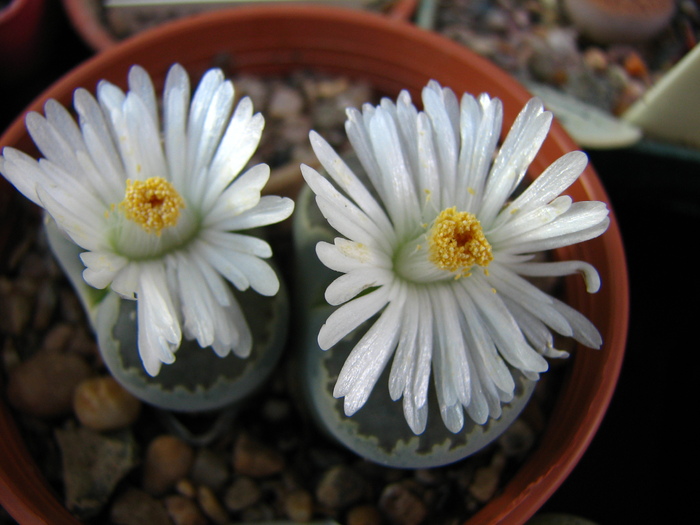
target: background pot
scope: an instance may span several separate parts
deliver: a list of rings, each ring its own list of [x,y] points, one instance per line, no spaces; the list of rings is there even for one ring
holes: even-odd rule
[[[8,82],[14,81],[30,72],[40,64],[42,55],[42,45],[45,41],[44,32],[46,28],[45,19],[45,0],[11,0],[0,5],[0,72],[13,71],[13,78],[2,79]]]
[[[117,45],[121,39],[117,36],[105,19],[105,9],[101,5],[104,0],[61,0],[72,25],[86,44],[96,51],[101,51]],[[392,18],[407,20],[414,13],[418,0],[395,0],[386,4],[387,15]],[[156,6],[155,9],[161,9],[165,11],[162,19],[175,17],[174,11],[179,7],[182,17],[191,15],[206,9],[223,9],[224,4],[211,4],[207,6],[205,1],[199,5],[192,1],[192,5],[170,7],[166,6]],[[145,8],[153,10],[152,5]],[[348,0],[349,5],[353,0]]]
[[[307,6],[286,7],[240,8],[176,21],[135,37],[96,56],[60,79],[27,108],[39,112],[48,97],[70,106],[73,90],[80,85],[92,90],[99,79],[105,78],[123,87],[129,67],[136,62],[150,71],[156,85],[161,84],[168,68],[175,60],[184,65],[194,80],[211,65],[225,63],[228,70],[275,76],[304,68],[368,80],[379,92],[395,97],[399,90],[406,87],[417,101],[422,87],[432,78],[458,92],[487,92],[504,100],[504,129],[508,129],[529,95],[514,79],[459,45],[405,23],[361,11]],[[616,385],[625,346],[629,308],[627,272],[619,229],[613,213],[611,226],[603,237],[560,251],[563,258],[586,259],[598,268],[604,285],[599,294],[587,295],[580,279],[571,279],[567,286],[568,302],[588,316],[599,329],[605,342],[601,351],[582,349],[571,358],[570,370],[540,444],[502,492],[472,518],[469,524],[504,523],[523,523],[545,502],[577,464],[600,424]],[[41,522],[60,524],[77,523],[51,492],[28,453],[5,405],[0,403],[0,502],[20,523]],[[532,168],[535,175],[564,153],[577,147],[556,122]],[[609,200],[591,166],[568,192],[577,200]],[[11,145],[30,152],[33,147],[20,117],[0,139],[0,147]],[[0,205],[10,202],[11,187],[0,179]]]

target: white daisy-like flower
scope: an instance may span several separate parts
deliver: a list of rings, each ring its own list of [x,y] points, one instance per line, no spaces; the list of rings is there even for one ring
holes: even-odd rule
[[[262,115],[254,114],[250,98],[243,98],[234,109],[234,87],[217,68],[205,73],[191,100],[189,77],[178,63],[168,71],[162,98],[162,126],[158,100],[150,76],[138,65],[129,69],[127,94],[106,80],[98,83],[96,100],[85,88],[74,91],[74,104],[78,122],[54,99],[45,104],[45,116],[33,112],[26,116],[26,127],[44,157],[38,161],[13,148],[5,148],[0,163],[0,171],[25,196],[48,212],[63,232],[82,249],[83,280],[99,290],[109,286],[122,297],[137,300],[138,349],[146,371],[154,377],[163,363],[173,363],[183,335],[223,356],[230,352],[246,358],[252,347],[251,332],[228,283],[240,290],[251,288],[264,296],[274,296],[279,288],[278,278],[265,259],[273,254],[267,242],[239,231],[276,223],[290,216],[294,205],[290,199],[260,194],[269,177],[269,167],[263,163],[241,173],[259,143],[264,123]]]
[[[378,316],[351,351],[334,386],[334,397],[344,397],[344,412],[350,416],[365,404],[380,375],[393,355],[389,379],[389,392],[394,401],[402,397],[405,418],[413,432],[420,435],[426,427],[431,369],[442,419],[449,430],[456,433],[464,426],[464,410],[479,425],[501,415],[501,404],[513,399],[515,384],[512,368],[534,380],[549,367],[545,357],[565,357],[568,353],[554,349],[552,330],[596,349],[603,343],[597,330],[582,314],[531,284],[525,277],[583,274],[589,292],[597,291],[601,283],[595,268],[583,261],[535,262],[535,253],[581,242],[602,235],[609,223],[607,206],[601,202],[576,202],[561,193],[579,177],[588,160],[579,150],[562,156],[520,194],[513,196],[548,132],[553,116],[534,98],[521,111],[500,149],[496,152],[502,124],[502,103],[484,94],[476,98],[465,93],[460,102],[453,92],[432,80],[422,92],[424,111],[416,110],[407,91],[400,94],[396,104],[385,98],[380,105],[348,110],[347,134],[369,182],[365,184],[317,133],[310,134],[314,151],[335,185],[307,165],[301,171],[328,223],[343,236],[317,245],[317,254],[324,265],[343,274],[329,285],[324,296],[331,305],[340,305],[321,328],[317,341],[322,349],[329,349],[374,315]]]

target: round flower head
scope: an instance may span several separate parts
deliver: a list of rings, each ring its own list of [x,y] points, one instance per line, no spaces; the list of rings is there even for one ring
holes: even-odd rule
[[[583,273],[589,292],[596,292],[600,284],[596,269],[581,261],[536,262],[535,253],[585,241],[604,233],[610,220],[604,202],[573,202],[569,196],[558,196],[577,179],[588,161],[582,152],[570,152],[556,161],[518,196],[513,195],[546,136],[552,117],[535,98],[519,114],[505,141],[496,153],[502,122],[502,102],[483,94],[477,99],[465,94],[460,102],[453,92],[432,81],[422,92],[424,111],[418,112],[406,91],[401,93],[396,104],[386,98],[377,108],[366,104],[361,111],[348,109],[347,134],[369,181],[364,184],[318,134],[310,134],[314,151],[335,185],[306,165],[301,170],[329,224],[344,237],[317,244],[317,254],[325,266],[344,274],[331,283],[324,294],[331,305],[341,305],[321,328],[317,341],[322,349],[330,348],[370,318],[377,316],[347,358],[334,389],[334,396],[343,398],[347,416],[361,409],[390,358],[389,391],[394,401],[402,397],[405,417],[413,432],[420,435],[426,427],[429,380],[432,369],[441,416],[448,430],[457,433],[464,425],[464,410],[479,425],[501,415],[501,404],[513,398],[515,386],[512,368],[533,380],[549,367],[545,358],[569,355],[554,348],[552,330],[595,348],[602,344],[598,331],[583,315],[530,283],[525,277]]]
[[[293,202],[286,198],[259,195],[269,176],[269,167],[261,163],[240,174],[258,145],[264,124],[263,116],[254,113],[250,99],[244,97],[234,109],[234,87],[217,68],[205,73],[190,103],[190,86],[187,72],[177,63],[168,72],[163,93],[162,125],[155,91],[148,73],[137,65],[130,69],[128,93],[105,81],[99,82],[96,99],[82,87],[73,93],[78,124],[61,104],[52,99],[45,104],[45,117],[33,112],[26,116],[27,129],[44,157],[38,161],[12,148],[6,148],[0,161],[0,171],[23,195],[44,208],[71,240],[86,251],[80,255],[85,267],[83,278],[91,286],[102,289],[109,286],[122,297],[137,300],[138,347],[144,367],[151,376],[159,373],[161,363],[173,363],[183,334],[223,356],[231,352],[246,358],[252,347],[251,332],[227,282],[244,291],[249,287],[264,295],[275,295],[279,287],[278,277],[263,259],[271,256],[271,248],[264,240],[234,232],[279,222],[292,214]]]

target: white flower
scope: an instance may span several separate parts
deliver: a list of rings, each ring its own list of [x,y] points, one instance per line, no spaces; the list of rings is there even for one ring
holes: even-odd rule
[[[168,72],[163,94],[162,127],[156,95],[149,75],[140,66],[131,67],[128,78],[130,90],[126,94],[114,85],[102,80],[97,87],[97,100],[83,88],[75,90],[74,103],[79,123],[54,99],[45,103],[45,117],[33,112],[26,116],[27,129],[44,157],[38,161],[12,148],[4,148],[0,171],[26,197],[44,208],[73,242],[86,251],[80,255],[86,267],[82,275],[87,283],[99,289],[109,287],[123,297],[137,300],[138,349],[146,371],[155,376],[163,363],[173,363],[183,334],[223,356],[231,352],[245,358],[252,348],[251,332],[227,282],[242,291],[250,287],[262,295],[275,296],[279,287],[277,275],[263,259],[271,257],[271,247],[261,239],[235,232],[282,221],[294,211],[291,199],[259,195],[269,176],[269,167],[261,163],[240,174],[259,143],[264,123],[262,115],[253,113],[251,99],[243,98],[234,110],[234,87],[217,68],[205,73],[190,103],[190,86],[187,72],[176,63]]]
[[[558,196],[579,177],[587,162],[584,152],[570,152],[556,161],[518,196],[512,197],[548,132],[552,117],[535,98],[522,111],[494,159],[502,122],[502,102],[482,94],[478,99],[466,94],[460,102],[452,91],[431,80],[422,95],[425,112],[418,112],[406,91],[401,93],[396,104],[384,98],[380,106],[348,110],[347,134],[369,180],[367,187],[317,133],[310,134],[314,151],[335,185],[306,165],[301,169],[325,218],[344,238],[317,244],[317,255],[328,268],[344,273],[328,286],[325,296],[330,305],[341,305],[321,328],[317,342],[327,350],[373,316],[379,315],[348,356],[334,388],[334,397],[343,397],[347,416],[362,408],[385,366],[393,356],[389,379],[389,392],[394,401],[402,397],[405,417],[413,433],[420,434],[426,428],[429,379],[432,369],[441,416],[449,431],[458,432],[464,425],[464,410],[478,424],[501,415],[501,403],[512,400],[515,386],[510,366],[534,380],[549,367],[543,356],[562,357],[569,354],[554,349],[551,329],[594,348],[602,344],[598,330],[580,313],[531,284],[522,276],[557,276],[581,272],[591,293],[600,287],[599,275],[591,265],[582,261],[534,262],[534,253],[591,239],[604,233],[609,223],[607,206],[600,202],[573,202],[569,196]]]

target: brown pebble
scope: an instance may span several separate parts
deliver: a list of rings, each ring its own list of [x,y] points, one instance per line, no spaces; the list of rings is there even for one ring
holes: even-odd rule
[[[134,423],[140,414],[141,402],[127,391],[111,376],[102,376],[87,379],[81,382],[74,391],[73,404],[74,413],[79,421],[86,427],[99,431],[108,431],[127,427]]]
[[[379,502],[379,506],[383,512],[387,515],[392,523],[396,525],[418,525],[424,521],[428,514],[428,510],[426,505],[419,495],[414,491],[411,484],[404,482],[398,482],[386,486],[382,492]]]
[[[243,433],[238,439],[235,445],[233,453],[233,462],[234,468],[237,473],[250,476],[254,478],[264,477],[276,474],[282,471],[285,465],[284,457],[278,451],[263,444],[255,441]]]
[[[261,489],[255,481],[249,477],[245,476],[238,476],[227,489],[224,494],[224,504],[231,511],[236,512],[246,508],[258,502],[262,495]]]
[[[182,440],[172,435],[161,435],[151,441],[145,455],[142,484],[145,491],[153,495],[160,495],[166,492],[187,475],[192,464],[194,454],[192,448]]]
[[[175,525],[207,525],[207,520],[197,504],[190,498],[178,494],[167,496],[163,501],[168,514]]]
[[[197,499],[202,510],[209,519],[218,525],[224,525],[229,521],[227,512],[218,499],[213,491],[209,487],[203,486],[199,486],[197,492]]]
[[[215,490],[221,489],[226,482],[229,476],[229,467],[224,455],[206,448],[202,448],[196,453],[191,470],[191,477],[193,482],[197,485],[205,485]]]
[[[482,503],[488,502],[493,496],[498,488],[502,471],[505,464],[505,456],[502,454],[496,454],[489,465],[477,469],[469,489],[469,493],[478,501]]]
[[[66,348],[77,331],[73,325],[66,323],[57,323],[44,335],[42,342],[42,350],[60,352]]]
[[[85,360],[75,355],[41,351],[15,368],[9,378],[7,390],[8,400],[12,406],[21,411],[34,416],[50,418],[70,414],[73,404],[73,394],[77,385],[91,375],[91,368]]]
[[[175,491],[179,494],[183,496],[187,497],[191,499],[196,497],[196,487],[191,480],[186,478],[181,478],[175,485]]]
[[[26,290],[16,282],[13,282],[3,276],[0,279],[0,331],[14,335],[18,335],[22,333],[27,326],[31,316],[34,300],[32,291]]]
[[[359,505],[349,510],[346,517],[346,525],[382,525],[382,517],[380,511],[375,506],[369,505]]]
[[[536,440],[536,435],[528,424],[521,419],[516,419],[502,435],[498,438],[498,442],[506,456],[516,457],[520,457],[527,453],[534,445]]]
[[[347,507],[355,503],[365,495],[366,491],[367,483],[363,477],[358,474],[355,470],[345,465],[337,465],[327,470],[324,474],[316,489],[316,498],[322,506],[335,510]]]
[[[295,489],[284,495],[284,507],[286,516],[292,521],[304,523],[310,521],[313,514],[313,499],[311,494],[307,491],[303,489]]]
[[[634,52],[630,52],[624,59],[624,68],[631,77],[638,78],[647,78],[649,74],[648,69],[644,61],[638,53]]]
[[[157,500],[143,491],[133,488],[129,488],[121,495],[116,500],[112,506],[110,514],[111,522],[115,525],[173,525],[162,502]]]

